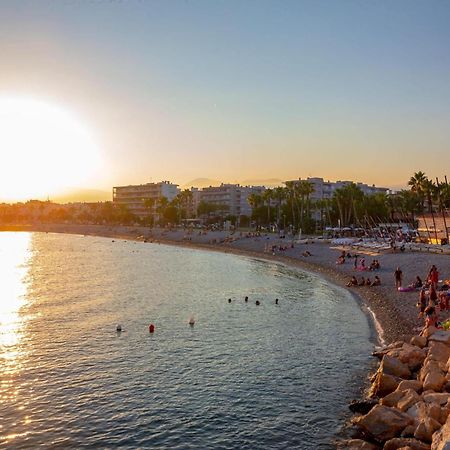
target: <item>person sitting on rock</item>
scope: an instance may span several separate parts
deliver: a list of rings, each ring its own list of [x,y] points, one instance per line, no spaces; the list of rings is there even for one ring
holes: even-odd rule
[[[365,280],[366,279],[362,276],[360,281],[358,285],[360,286],[364,286],[366,284]]]
[[[353,286],[357,286],[358,284],[358,282],[355,276],[352,276],[351,280],[347,283],[348,288],[349,287]]]

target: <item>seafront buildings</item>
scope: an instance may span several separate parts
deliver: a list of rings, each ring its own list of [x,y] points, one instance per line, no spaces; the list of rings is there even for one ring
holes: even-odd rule
[[[201,203],[214,206],[213,216],[232,216],[238,218],[252,216],[252,208],[248,200],[250,195],[255,194],[262,195],[266,190],[266,186],[242,186],[238,184],[223,183],[219,186],[212,186],[201,189],[194,187],[189,188],[191,199],[187,206],[189,219],[198,217],[198,208]],[[113,203],[121,205],[125,205],[131,213],[141,218],[154,214],[159,200],[164,196],[170,203],[181,191],[177,185],[167,181],[162,182],[123,186],[117,186],[113,188]],[[284,181],[285,185],[297,186],[306,181],[312,186],[313,190],[309,197],[312,201],[331,199],[335,191],[353,182],[350,181],[326,181],[322,178],[316,177],[309,177],[304,180],[300,178],[296,180]],[[356,186],[367,195],[372,195],[378,193],[388,193],[389,189],[357,182]],[[149,203],[153,203],[153,208],[149,208]],[[203,214],[203,218],[207,218],[208,214]]]
[[[180,190],[176,184],[170,183],[168,180],[156,183],[149,183],[138,185],[119,186],[113,187],[113,203],[126,206],[131,213],[141,218],[149,215],[150,214],[148,206],[146,206],[146,200],[151,200],[156,203],[160,198],[165,197],[170,202],[176,197]]]

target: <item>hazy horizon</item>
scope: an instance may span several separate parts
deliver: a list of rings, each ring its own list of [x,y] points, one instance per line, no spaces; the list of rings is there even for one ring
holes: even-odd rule
[[[233,183],[258,179],[296,179],[316,176],[331,180],[351,180],[391,188],[405,186],[412,173],[422,170],[431,178],[443,178],[450,163],[450,60],[447,44],[450,40],[450,3],[434,1],[363,2],[291,1],[190,1],[66,2],[18,0],[0,2],[0,147],[5,158],[0,173],[0,198],[21,199],[55,197],[73,186],[84,186],[89,190],[109,191],[115,185],[140,184],[165,180],[181,184],[203,177]]]

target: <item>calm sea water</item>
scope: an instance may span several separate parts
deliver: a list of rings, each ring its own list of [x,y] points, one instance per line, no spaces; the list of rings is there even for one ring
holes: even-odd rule
[[[278,264],[224,254],[159,245],[90,237],[50,234],[0,233],[1,296],[0,301],[0,448],[32,448],[275,449],[332,449],[331,441],[341,428],[348,404],[365,378],[371,346],[367,319],[349,294],[316,277]],[[126,331],[119,334],[114,330],[119,322]],[[149,323],[155,323],[155,334],[148,333]],[[187,324],[191,315],[196,321],[194,328]]]

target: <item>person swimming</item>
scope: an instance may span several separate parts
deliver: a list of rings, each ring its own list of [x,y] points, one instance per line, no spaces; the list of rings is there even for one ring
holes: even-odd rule
[[[258,300],[257,299],[255,303],[257,306],[260,305],[260,301]]]
[[[278,304],[278,298],[275,299],[275,304],[279,305]]]
[[[248,296],[246,296],[244,300],[246,302],[248,302]]]
[[[230,297],[228,300],[228,303],[232,303],[230,302],[232,301]]]

